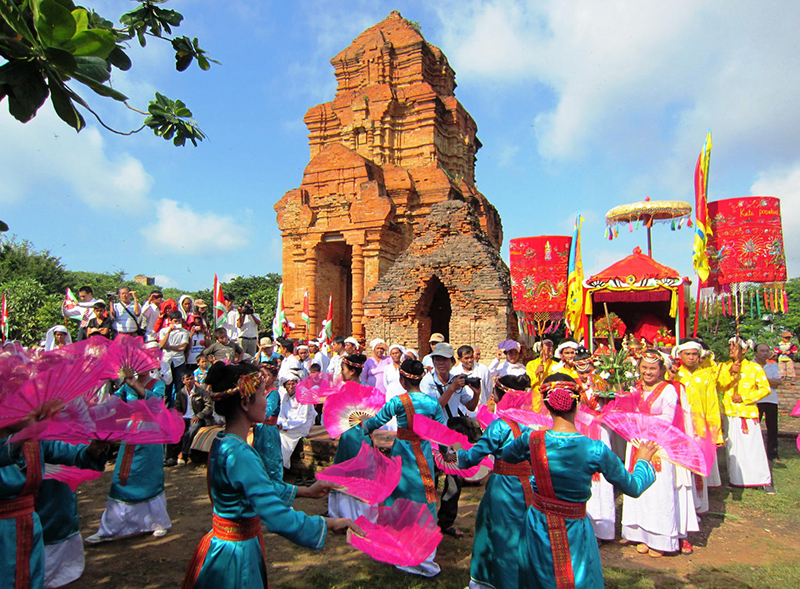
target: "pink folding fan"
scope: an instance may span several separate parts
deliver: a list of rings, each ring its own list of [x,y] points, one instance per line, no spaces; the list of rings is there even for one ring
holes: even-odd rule
[[[478,410],[476,417],[481,427],[485,430],[492,421],[498,419],[498,415],[490,411],[486,405],[481,405]]]
[[[465,469],[459,468],[457,462],[449,462],[445,461],[438,447],[433,446],[432,450],[434,461],[438,469],[443,470],[446,474],[462,476],[467,479],[472,479],[482,472],[486,475],[493,469],[494,463],[492,456],[487,456],[476,465]]]
[[[450,446],[459,443],[463,449],[470,449],[472,445],[466,436],[460,433],[450,429],[446,426],[434,420],[422,415],[415,414],[413,418],[413,431],[423,439],[445,446]]]
[[[362,537],[348,531],[347,540],[352,546],[377,560],[398,566],[415,566],[421,564],[435,550],[442,539],[442,535],[431,512],[426,504],[418,503],[401,498],[390,507],[378,507],[378,519],[374,524],[362,515],[355,522],[366,534]]]
[[[39,411],[45,407],[57,407],[68,403],[84,394],[93,394],[106,379],[104,362],[100,358],[92,356],[83,356],[65,361],[36,375],[24,384],[20,389],[5,396],[0,407],[0,428],[23,420],[33,412]]]
[[[63,465],[45,464],[45,479],[53,479],[67,484],[74,493],[81,483],[95,480],[101,477],[103,473],[94,470],[86,469],[80,469],[76,467]]]
[[[146,348],[142,338],[121,333],[106,350],[105,357],[109,373],[109,378],[124,378],[127,371],[138,374],[142,374],[160,367],[162,354],[160,348]]]
[[[533,391],[529,390],[525,391],[508,391],[497,405],[496,412],[499,417],[506,417],[518,423],[534,429],[548,429],[552,427],[553,423],[552,419],[546,409],[539,412],[533,410]]]
[[[362,418],[375,416],[385,403],[385,394],[376,388],[353,382],[346,382],[339,392],[328,397],[324,403],[323,412],[323,422],[326,429],[333,439],[360,422]]]
[[[295,397],[299,403],[307,405],[314,405],[323,403],[329,396],[339,392],[340,388],[333,385],[333,375],[320,373],[315,373],[300,381],[296,386],[296,390]]]
[[[376,504],[384,500],[395,490],[401,479],[402,461],[401,457],[387,458],[378,450],[363,442],[357,457],[332,465],[324,469],[316,475],[317,479],[330,482],[343,487],[342,491],[371,505]]]
[[[581,403],[578,406],[575,417],[575,426],[581,434],[594,440],[600,440],[600,412],[592,409]]]

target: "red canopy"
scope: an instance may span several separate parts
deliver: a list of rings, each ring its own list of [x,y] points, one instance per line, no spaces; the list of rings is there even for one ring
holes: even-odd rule
[[[623,259],[588,279],[587,283],[592,287],[601,287],[602,283],[621,282],[635,287],[646,280],[680,279],[680,275],[677,271],[657,262],[652,258],[642,253],[640,248],[636,247],[632,254]]]

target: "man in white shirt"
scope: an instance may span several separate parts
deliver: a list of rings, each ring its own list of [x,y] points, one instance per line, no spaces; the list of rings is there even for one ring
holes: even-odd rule
[[[153,291],[149,296],[141,311],[141,320],[144,325],[142,326],[145,331],[145,341],[156,341],[156,335],[154,332],[156,323],[160,314],[160,310],[163,299],[163,294],[159,291]]]
[[[62,303],[62,313],[64,317],[76,319],[80,321],[79,328],[76,339],[77,342],[87,338],[86,330],[89,321],[95,318],[94,305],[99,302],[103,303],[102,299],[94,299],[93,290],[90,286],[82,286],[79,290],[78,294],[79,302],[75,305],[71,305],[65,299]]]
[[[119,334],[126,334],[132,336],[136,336],[140,326],[139,317],[141,310],[135,291],[131,291],[130,288],[124,286],[118,289],[119,301],[113,302],[110,306],[110,316],[113,322],[113,329]]]
[[[185,361],[185,352],[189,344],[189,332],[182,327],[182,314],[177,310],[169,314],[168,325],[160,330],[158,337],[159,346],[163,351],[162,362],[169,365],[172,377],[172,382],[166,386],[166,401],[168,407],[172,407],[174,403],[173,391],[181,385],[186,368]]]
[[[238,324],[240,315],[238,309],[234,306],[235,299],[235,295],[228,293],[224,294],[224,303],[226,310],[226,319],[222,326],[225,328],[230,342],[232,343],[239,344],[239,336],[240,336]]]
[[[452,418],[463,414],[458,407],[463,404],[468,411],[474,411],[480,399],[481,387],[477,385],[466,387],[466,374],[452,375],[450,372],[455,363],[453,347],[448,343],[443,342],[436,344],[430,354],[434,369],[423,377],[420,386],[421,392],[438,400],[444,411],[446,423]],[[456,475],[446,475],[438,516],[438,524],[443,534],[460,537],[464,534],[454,526],[458,511],[458,503],[464,478]]]
[[[430,372],[433,370],[432,351],[437,344],[445,341],[443,334],[439,333],[433,333],[429,339],[429,345],[432,352],[423,357],[422,362],[424,367]]]
[[[476,362],[474,356],[474,350],[470,345],[465,345],[458,348],[457,353],[459,363],[451,372],[452,375],[464,374],[469,378],[480,378],[480,396],[479,405],[487,405],[488,401],[492,394],[493,390],[492,380],[487,367]]]
[[[782,376],[777,363],[767,361],[773,356],[773,350],[766,344],[762,343],[755,346],[755,362],[762,366],[771,389],[771,393],[756,402],[759,413],[759,421],[764,419],[767,431],[766,444],[767,459],[781,465],[778,455],[778,407],[779,401],[776,389],[781,384]]]
[[[301,343],[295,347],[296,352],[298,360],[305,371],[308,372],[313,361],[313,359],[310,355],[309,346]]]
[[[341,368],[342,360],[345,355],[344,347],[345,338],[342,336],[335,336],[331,343],[331,349],[333,353],[327,368],[327,373],[333,376],[335,382],[341,378]]]
[[[295,342],[285,337],[278,337],[277,341],[280,347],[279,351],[283,358],[281,362],[278,375],[278,380],[288,378],[289,375],[294,374],[301,380],[308,376],[308,373],[296,355],[294,355],[295,347]]]
[[[513,375],[517,376],[526,374],[525,366],[519,362],[521,355],[521,344],[513,340],[505,340],[499,344],[498,351],[503,351],[504,359],[500,359],[499,354],[489,366],[489,371],[491,375],[495,380],[506,375]]]
[[[239,343],[245,353],[255,357],[258,350],[257,340],[258,336],[258,330],[261,325],[261,321],[259,316],[254,310],[251,299],[245,299],[238,309],[237,314],[236,325],[238,329],[239,339]]]
[[[316,411],[312,405],[305,405],[298,402],[295,397],[295,390],[298,380],[298,375],[291,373],[286,376],[279,378],[281,403],[280,412],[278,418],[278,425],[280,429],[281,449],[284,468],[289,469],[291,465],[291,457],[300,439],[308,435],[316,417]]]
[[[331,359],[320,350],[320,342],[317,340],[311,340],[309,343],[309,352],[312,358],[312,364],[318,364],[322,372],[326,372]]]

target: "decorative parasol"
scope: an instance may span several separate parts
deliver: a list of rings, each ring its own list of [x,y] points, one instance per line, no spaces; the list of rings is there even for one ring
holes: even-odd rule
[[[567,282],[569,267],[569,257],[572,238],[567,236],[537,236],[510,240],[510,260],[513,303],[518,319],[521,333],[531,336],[540,335],[556,329],[559,322],[564,319],[567,300]]]
[[[644,201],[618,206],[608,211],[606,215],[606,237],[610,240],[618,236],[617,226],[626,224],[631,232],[642,224],[647,228],[648,255],[652,257],[651,227],[655,223],[670,223],[672,230],[680,229],[685,219],[688,227],[692,225],[689,217],[692,211],[692,207],[689,203],[682,201],[651,201],[649,195]]]

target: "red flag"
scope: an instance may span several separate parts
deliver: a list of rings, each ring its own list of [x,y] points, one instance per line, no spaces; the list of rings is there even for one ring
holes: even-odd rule
[[[2,337],[3,344],[7,341],[9,328],[8,321],[8,313],[7,306],[6,295],[7,294],[3,293],[2,300],[2,306],[0,310],[0,334]]]
[[[225,302],[224,295],[216,273],[214,277],[213,304],[214,327],[217,328],[221,326],[225,323],[227,316],[227,310],[225,306]]]
[[[329,303],[327,315],[326,319],[322,323],[322,330],[319,335],[318,338],[326,344],[330,344],[332,340],[332,322],[333,314],[332,297],[332,293],[329,297]]]
[[[304,293],[303,304],[303,309],[301,313],[301,317],[308,325],[310,322],[310,310],[308,290],[306,289]]]

